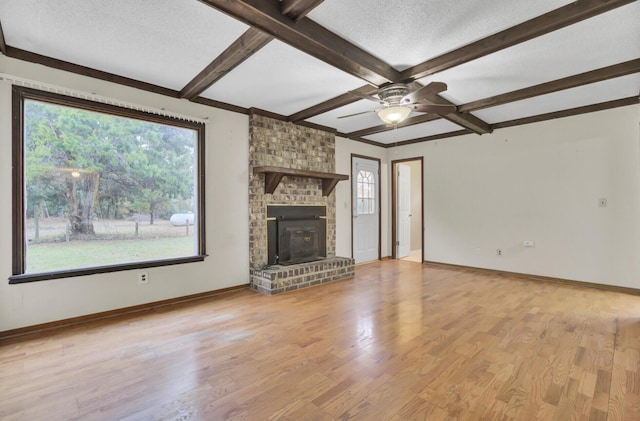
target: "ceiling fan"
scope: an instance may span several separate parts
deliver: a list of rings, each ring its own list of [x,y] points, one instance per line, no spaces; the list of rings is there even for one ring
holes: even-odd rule
[[[364,95],[356,91],[349,92],[356,96],[376,102],[385,106],[382,108],[346,115],[337,118],[346,118],[371,112],[376,112],[381,120],[387,124],[391,124],[395,125],[403,121],[410,115],[411,111],[424,112],[428,112],[442,115],[451,113],[456,111],[455,105],[426,103],[425,101],[432,99],[438,93],[447,90],[447,85],[442,82],[431,82],[423,87],[415,82],[410,84],[400,83],[396,83],[385,85],[379,88],[377,96],[372,96]]]

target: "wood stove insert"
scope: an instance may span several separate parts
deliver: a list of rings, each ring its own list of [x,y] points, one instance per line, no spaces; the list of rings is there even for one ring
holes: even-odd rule
[[[326,259],[326,206],[286,205],[277,205],[275,206],[267,206],[268,254],[268,265],[290,265]]]

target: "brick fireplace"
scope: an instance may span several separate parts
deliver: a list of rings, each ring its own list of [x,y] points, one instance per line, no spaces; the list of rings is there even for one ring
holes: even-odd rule
[[[335,135],[329,132],[300,126],[268,117],[252,112],[250,118],[249,183],[249,198],[250,272],[252,288],[265,294],[274,294],[334,280],[353,276],[354,259],[335,257],[336,228],[335,217],[336,213],[335,192],[323,196],[327,184],[323,184],[324,180],[306,176],[284,175],[271,194],[265,192],[265,180],[268,174],[254,173],[254,169],[265,167],[279,167],[302,172],[323,174],[335,172]],[[282,223],[285,228],[277,235],[284,236],[282,241],[293,239],[298,242],[294,247],[301,255],[290,261],[290,255],[274,257],[273,229],[277,229],[277,219],[297,222]],[[322,251],[318,256],[310,257],[314,251],[304,249],[311,247],[310,242],[320,240]],[[307,212],[307,216],[292,216],[295,210]],[[285,258],[287,265],[276,264],[281,257]],[[299,222],[305,218],[316,221],[303,224]]]

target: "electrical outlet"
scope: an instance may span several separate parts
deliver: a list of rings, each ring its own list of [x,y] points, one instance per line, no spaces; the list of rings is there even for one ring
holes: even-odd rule
[[[498,256],[502,256],[502,249],[497,249],[496,251],[496,255]]]
[[[529,240],[525,240],[524,242],[523,240],[523,246],[526,247],[534,247],[535,245],[534,241]]]
[[[600,198],[599,201],[599,207],[607,207],[607,199],[605,198]]]
[[[138,275],[138,284],[143,285],[145,285],[149,283],[149,277],[148,272],[139,272]]]

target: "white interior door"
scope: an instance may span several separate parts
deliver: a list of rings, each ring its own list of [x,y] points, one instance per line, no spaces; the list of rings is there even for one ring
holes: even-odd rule
[[[353,256],[356,263],[366,262],[379,259],[379,240],[380,236],[379,229],[379,199],[378,195],[379,171],[379,161],[358,157],[352,157],[352,188],[353,236]]]
[[[398,163],[397,166],[397,210],[397,258],[399,259],[410,255],[411,235],[411,168],[407,165]]]

